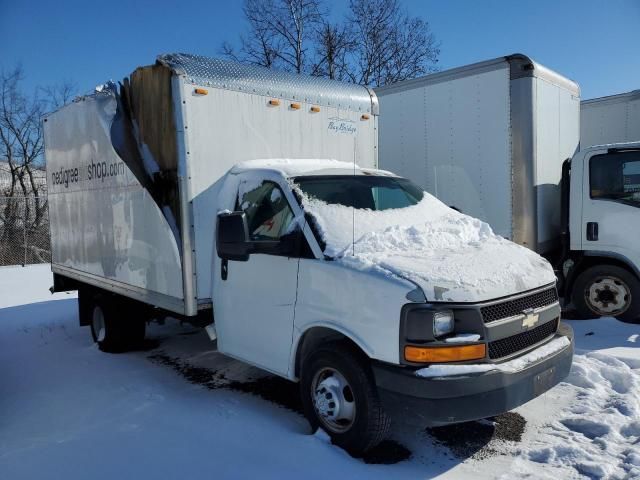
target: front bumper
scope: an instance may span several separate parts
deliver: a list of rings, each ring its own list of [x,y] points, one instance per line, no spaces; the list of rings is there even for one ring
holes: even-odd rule
[[[533,399],[562,381],[569,373],[571,367],[574,348],[573,331],[568,325],[561,323],[554,338],[565,336],[570,339],[570,345],[516,372],[492,371],[476,374],[466,374],[427,378],[418,377],[415,373],[417,369],[383,364],[374,364],[373,369],[379,393],[387,411],[393,415],[398,414],[414,423],[419,423],[425,426],[439,426],[481,419],[497,415],[513,409]]]

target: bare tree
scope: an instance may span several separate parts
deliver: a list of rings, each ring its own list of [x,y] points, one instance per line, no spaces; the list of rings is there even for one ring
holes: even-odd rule
[[[406,11],[401,8],[398,0],[351,0],[349,22],[354,33],[354,39],[357,46],[351,78],[354,82],[367,85],[378,86],[411,78],[434,71],[439,53],[439,46],[430,30],[427,22],[417,17],[410,17]]]
[[[51,86],[40,87],[40,91],[42,95],[41,100],[46,110],[55,110],[71,102],[75,96],[77,91],[77,86],[75,82],[67,79],[57,85]]]
[[[353,34],[348,25],[344,25],[325,23],[317,35],[316,57],[314,66],[311,74],[317,76],[321,76],[337,80],[350,80],[349,70],[350,66],[349,61],[349,55],[356,46],[356,44],[353,38]]]
[[[21,67],[16,67],[13,71],[0,73],[0,158],[6,162],[12,178],[8,193],[10,197],[16,193],[16,188],[20,189],[22,195],[27,196],[33,188],[33,168],[40,159],[43,151],[43,141],[42,128],[40,120],[44,111],[42,103],[37,97],[30,99],[20,91],[20,83],[23,79],[23,73]]]
[[[249,25],[249,32],[241,36],[238,52],[226,41],[222,46],[222,52],[226,57],[239,61],[301,73],[305,73],[372,86],[379,86],[434,72],[439,53],[439,46],[427,22],[418,17],[412,17],[400,5],[399,0],[350,0],[348,18],[341,22],[330,22],[322,0],[245,0],[243,10]]]
[[[273,11],[275,8],[273,0],[245,0],[243,10],[246,19],[249,25],[249,33],[245,35],[240,35],[240,48],[238,52],[229,42],[224,42],[222,46],[222,55],[233,60],[271,68],[274,64],[279,56],[278,52],[280,49],[280,41],[270,25],[270,23],[263,13],[264,10]]]
[[[27,230],[40,231],[47,206],[44,190],[46,186],[43,166],[43,139],[42,116],[47,110],[60,107],[71,100],[74,87],[71,82],[65,82],[59,86],[39,89],[31,96],[24,93],[21,86],[25,76],[20,66],[11,70],[0,72],[0,164],[5,171],[3,177],[9,178],[1,187],[0,196],[7,197],[0,212],[0,242],[5,246],[16,242],[16,237],[22,237]],[[45,92],[44,96],[39,96],[38,92]]]
[[[322,21],[321,0],[245,0],[243,11],[248,22],[250,31],[247,35],[240,38],[240,48],[238,52],[227,42],[222,45],[222,52],[227,58],[270,67],[276,67],[301,74],[309,69],[310,62],[308,58],[310,45],[315,39],[316,33]]]

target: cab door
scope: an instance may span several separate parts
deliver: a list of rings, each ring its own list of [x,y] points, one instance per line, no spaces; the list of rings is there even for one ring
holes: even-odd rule
[[[287,375],[291,348],[296,297],[299,259],[273,254],[250,254],[248,261],[226,261],[216,258],[214,286],[214,312],[218,341],[218,348],[221,352],[281,375]],[[278,240],[288,233],[294,221],[293,211],[282,189],[274,182],[265,182],[256,187],[240,181],[240,193],[236,208],[245,212],[251,241]]]
[[[640,246],[638,242],[640,235],[640,149],[620,150],[595,151],[584,163],[584,183],[583,194],[582,227],[581,236],[583,251],[603,251],[617,253],[640,265]]]

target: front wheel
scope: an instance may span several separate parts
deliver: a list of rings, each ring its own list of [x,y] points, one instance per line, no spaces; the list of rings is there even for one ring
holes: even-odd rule
[[[320,427],[331,437],[333,443],[340,446],[353,455],[360,455],[380,443],[385,437],[389,429],[390,421],[382,407],[369,365],[365,358],[349,347],[340,343],[332,343],[321,347],[307,358],[302,366],[301,385],[301,394],[305,415],[314,430]]]
[[[582,316],[589,318],[596,316],[613,316],[625,322],[640,323],[640,283],[636,277],[628,271],[620,267],[612,265],[597,265],[587,269],[579,275],[574,284],[572,298],[575,307]]]

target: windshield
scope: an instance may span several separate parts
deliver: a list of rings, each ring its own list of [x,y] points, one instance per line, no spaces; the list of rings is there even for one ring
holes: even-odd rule
[[[329,176],[314,176],[298,177],[293,180],[306,195],[329,204],[338,205],[360,209],[366,209],[374,211],[403,208],[415,205],[423,198],[424,192],[418,187],[406,179],[395,177],[356,175],[333,175]]]

